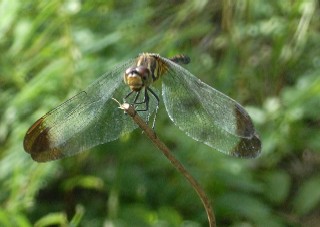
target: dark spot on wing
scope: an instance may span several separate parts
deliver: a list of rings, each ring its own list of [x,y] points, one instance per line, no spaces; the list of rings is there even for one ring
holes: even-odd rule
[[[60,158],[64,155],[62,153],[59,149],[55,148],[49,148],[53,146],[48,133],[50,129],[49,127],[45,127],[44,124],[45,117],[42,117],[33,124],[27,132],[24,141],[24,148],[26,152],[30,153],[32,158],[36,161],[41,162],[43,162]]]
[[[255,134],[251,137],[253,138],[240,138],[240,140],[236,147],[229,153],[232,155],[237,157],[252,158],[253,158],[259,155],[261,151],[261,142],[258,135],[256,134]]]
[[[47,146],[48,142],[46,137],[48,129],[49,128],[44,129],[43,120],[44,122],[45,117],[41,117],[43,118],[38,119],[28,130],[24,139],[24,149],[29,153],[39,152],[44,145],[45,143]]]
[[[38,134],[35,138],[31,147],[31,149],[30,153],[39,153],[44,152],[49,149],[50,146],[50,142],[48,132],[50,128],[46,128]]]
[[[255,130],[251,119],[247,112],[238,104],[235,104],[235,112],[237,127],[237,135],[241,136],[242,137],[248,137],[248,138],[252,137],[255,132]]]

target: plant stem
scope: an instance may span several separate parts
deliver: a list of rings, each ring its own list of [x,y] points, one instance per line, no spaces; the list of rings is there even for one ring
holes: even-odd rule
[[[168,147],[157,137],[155,133],[145,122],[137,113],[133,107],[127,103],[121,104],[119,103],[121,109],[123,109],[133,120],[143,131],[145,134],[156,146],[169,160],[174,166],[189,182],[197,193],[201,200],[206,211],[210,227],[215,227],[216,225],[215,217],[209,200],[204,191],[198,183],[193,177],[186,169],[172,154]]]

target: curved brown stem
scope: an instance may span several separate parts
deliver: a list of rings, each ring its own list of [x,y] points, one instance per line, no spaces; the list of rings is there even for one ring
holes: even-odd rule
[[[156,146],[169,160],[174,166],[189,182],[197,193],[201,200],[206,211],[210,227],[215,227],[216,225],[215,217],[209,200],[204,191],[198,183],[193,177],[185,168],[172,154],[168,147],[157,137],[155,133],[144,121],[137,113],[133,107],[127,103],[121,104],[118,101],[120,108],[124,110],[142,130],[145,134]]]

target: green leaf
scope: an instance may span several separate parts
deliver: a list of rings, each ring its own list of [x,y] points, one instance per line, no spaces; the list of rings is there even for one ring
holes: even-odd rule
[[[35,223],[35,227],[42,227],[56,225],[63,227],[67,227],[68,226],[68,222],[66,214],[62,212],[59,212],[55,213],[50,213],[46,215],[40,219]]]
[[[304,215],[311,211],[314,208],[320,204],[320,175],[317,175],[304,182],[299,189],[297,194],[294,198],[293,203],[294,210],[300,215]]]
[[[276,204],[280,204],[285,201],[290,191],[291,181],[290,177],[288,173],[283,171],[273,171],[271,172],[267,172],[262,178],[265,182],[264,190],[265,192],[266,197],[272,202]]]

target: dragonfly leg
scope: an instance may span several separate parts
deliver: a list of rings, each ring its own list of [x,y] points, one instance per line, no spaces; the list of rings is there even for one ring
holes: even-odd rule
[[[141,102],[136,104],[141,104],[145,103],[145,108],[143,109],[136,109],[136,111],[148,111],[149,109],[149,100],[150,100],[147,88],[145,88],[144,100]],[[152,113],[148,112],[147,119],[146,118],[146,123],[148,124],[151,114]]]
[[[129,92],[123,99],[123,102],[126,103],[126,99],[130,96],[131,96],[131,94],[135,91],[133,91]]]
[[[144,104],[145,102],[145,108],[143,109],[136,109],[136,111],[148,111],[149,109],[149,95],[147,91],[147,89],[145,89],[144,100],[140,102],[134,102],[134,104]]]
[[[155,108],[155,113],[153,121],[152,128],[154,131],[155,127],[155,121],[157,116],[159,105],[159,97],[157,95],[152,89],[148,88],[146,89],[149,90],[154,97],[155,97],[157,101],[156,110]]]
[[[136,111],[148,111],[149,109],[149,105],[150,97],[148,91],[150,91],[152,95],[156,98],[157,102],[155,113],[152,125],[152,129],[154,130],[155,126],[155,121],[156,119],[159,106],[159,98],[155,92],[150,88],[149,87],[145,87],[144,95],[144,99],[142,101],[138,102],[140,91],[138,91],[134,99],[133,103],[130,104],[134,105]],[[152,113],[148,112],[148,113],[146,121],[147,125],[150,119]],[[141,109],[138,109],[137,106],[145,103],[145,108]],[[126,99],[135,91],[131,91],[124,99],[124,102],[126,102]]]
[[[140,91],[138,91],[138,93],[135,98],[133,104],[138,105],[138,104],[142,104],[146,103],[146,94],[144,97],[143,101],[137,102],[138,98],[140,94]]]
[[[145,103],[145,100],[141,101],[143,102],[137,102],[138,99],[140,95],[140,91],[138,91],[138,93],[137,91],[134,99],[132,103],[129,104],[133,105],[136,109],[136,107],[138,104],[142,104]],[[132,94],[134,94],[132,93],[136,91],[131,91],[131,92],[127,94],[125,98],[124,97],[123,102],[127,102],[126,99]]]

